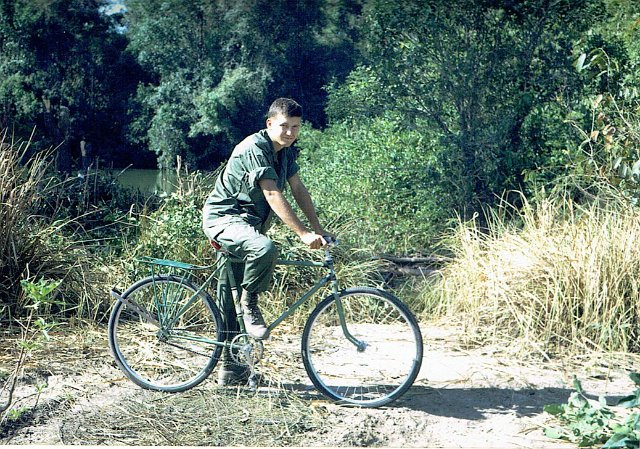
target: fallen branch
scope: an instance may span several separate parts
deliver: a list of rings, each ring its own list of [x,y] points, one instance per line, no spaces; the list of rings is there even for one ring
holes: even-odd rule
[[[384,271],[387,275],[414,276],[418,276],[427,277],[432,276],[440,272],[440,270],[431,268],[421,267],[414,268],[410,267],[393,267],[395,268],[390,268]]]

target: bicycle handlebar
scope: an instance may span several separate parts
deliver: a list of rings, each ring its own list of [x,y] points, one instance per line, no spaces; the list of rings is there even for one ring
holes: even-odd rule
[[[331,236],[322,236],[323,239],[326,243],[325,247],[334,247],[338,246],[339,242],[340,241],[336,238]]]

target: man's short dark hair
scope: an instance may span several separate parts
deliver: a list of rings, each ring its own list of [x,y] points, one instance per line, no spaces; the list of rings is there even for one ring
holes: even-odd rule
[[[271,105],[268,111],[267,118],[273,117],[279,114],[281,114],[287,117],[302,117],[302,106],[294,100],[289,98],[277,98]]]

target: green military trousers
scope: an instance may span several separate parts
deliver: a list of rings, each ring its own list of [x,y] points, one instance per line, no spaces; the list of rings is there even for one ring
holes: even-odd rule
[[[260,293],[269,290],[278,253],[276,246],[272,241],[249,224],[234,222],[225,225],[220,233],[213,228],[207,231],[208,236],[217,242],[235,258],[244,261],[240,263],[232,263],[231,266],[236,284],[250,292]],[[230,334],[227,339],[231,339],[239,332],[232,292],[232,287],[229,282],[229,275],[224,267],[220,274],[217,292],[225,323]],[[221,253],[219,257],[227,257]]]

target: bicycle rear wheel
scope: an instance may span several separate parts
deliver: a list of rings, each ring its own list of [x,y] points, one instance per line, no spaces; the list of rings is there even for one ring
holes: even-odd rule
[[[362,346],[358,346],[346,337],[340,322],[337,303],[332,294],[318,304],[307,320],[302,337],[302,355],[305,368],[312,382],[320,392],[341,404],[365,407],[378,407],[394,401],[407,391],[414,381],[421,367],[423,352],[422,336],[416,319],[406,306],[393,295],[378,289],[360,287],[343,290],[339,295],[348,331]]]
[[[159,275],[139,280],[120,296],[125,300],[117,301],[111,313],[108,326],[109,346],[118,365],[131,380],[141,387],[159,391],[176,392],[184,391],[201,383],[213,370],[220,356],[222,347],[214,342],[223,342],[223,323],[219,310],[210,296],[204,291],[199,292],[190,306],[186,307],[188,301],[193,298],[198,289],[194,284],[180,277],[171,275]]]

